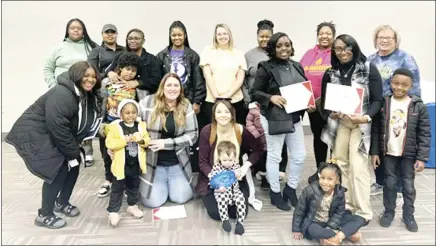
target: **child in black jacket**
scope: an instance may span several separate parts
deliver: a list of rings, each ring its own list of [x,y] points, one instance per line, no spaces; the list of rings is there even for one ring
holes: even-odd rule
[[[394,219],[395,213],[397,193],[396,188],[397,179],[400,178],[403,186],[402,192],[404,201],[403,210],[403,221],[410,232],[418,232],[418,226],[414,218],[414,202],[416,198],[416,191],[414,185],[415,171],[421,172],[425,166],[425,162],[428,161],[431,136],[429,118],[427,109],[423,102],[419,97],[415,96],[409,97],[408,93],[412,86],[413,75],[409,70],[401,68],[396,70],[393,75],[391,82],[391,86],[393,95],[386,97],[384,103],[382,110],[374,119],[371,132],[371,147],[370,151],[373,166],[376,168],[380,165],[380,155],[384,160],[385,184],[383,190],[383,202],[385,210],[380,219],[380,225],[384,227],[389,227]],[[400,173],[400,177],[397,177],[397,173]]]
[[[330,163],[321,163],[318,174],[319,180],[311,183],[303,190],[293,216],[292,229],[295,239],[300,241],[303,237],[319,241],[323,245],[339,245],[343,238],[347,238],[351,241],[355,242],[360,240],[360,233],[349,227],[347,229],[347,222],[343,218],[346,212],[345,207],[345,188],[341,186],[341,172],[337,165]]]

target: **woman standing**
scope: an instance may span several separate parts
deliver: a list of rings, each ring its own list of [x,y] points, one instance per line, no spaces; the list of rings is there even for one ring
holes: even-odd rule
[[[287,114],[283,107],[287,101],[281,96],[280,87],[302,82],[307,81],[303,69],[299,63],[292,60],[291,58],[294,54],[294,50],[292,42],[286,34],[278,32],[274,34],[269,40],[266,49],[270,60],[261,62],[255,78],[252,90],[252,94],[253,100],[257,101],[261,106],[261,123],[264,130],[267,142],[267,161],[266,166],[267,174],[267,178],[270,185],[270,193],[271,203],[282,210],[289,210],[291,209],[287,203],[288,199],[291,201],[292,206],[296,206],[298,201],[296,193],[296,189],[299,183],[306,155],[303,129],[301,121],[301,117],[304,113],[304,111]],[[287,183],[283,191],[283,198],[280,191],[279,174],[279,164],[281,160],[282,149],[285,142],[291,155],[289,169],[289,175]]]
[[[147,129],[151,138],[147,151],[146,160],[148,168],[147,174],[142,174],[140,190],[143,204],[147,207],[154,208],[162,206],[168,199],[175,203],[183,204],[190,200],[193,196],[192,177],[192,172],[189,155],[190,155],[190,147],[198,140],[198,127],[195,113],[189,100],[185,98],[183,86],[180,78],[174,73],[168,73],[163,78],[155,95],[148,96],[140,101],[140,112],[142,120],[147,122]]]
[[[247,114],[247,110],[244,106],[244,98],[241,87],[242,87],[247,66],[243,53],[239,50],[234,48],[234,40],[230,28],[224,24],[218,24],[215,28],[213,40],[213,46],[208,46],[204,48],[200,58],[200,62],[206,82],[207,88],[206,99],[202,107],[202,111],[207,122],[210,123],[212,118],[212,108],[217,98],[230,98],[232,104],[236,111],[236,123],[245,124],[245,119]]]
[[[200,65],[200,57],[190,46],[187,31],[183,23],[179,21],[174,21],[169,28],[169,45],[164,49],[158,53],[157,58],[161,63],[163,72],[165,74],[170,72],[177,73],[181,80],[184,88],[185,96],[191,103],[193,106],[194,112],[198,115],[200,112],[200,108],[206,97],[206,86]],[[192,155],[191,162],[193,171],[198,173],[198,143],[197,141],[191,149]],[[200,130],[204,124],[200,119],[202,117],[197,117]]]
[[[244,99],[246,104],[246,108],[250,109],[250,112],[258,112],[259,107],[256,102],[253,102],[251,95],[251,89],[252,89],[259,63],[268,60],[269,58],[266,51],[266,47],[269,40],[273,33],[274,24],[268,20],[263,20],[258,22],[257,36],[258,46],[253,48],[246,53],[245,58],[247,62],[247,69],[246,73],[243,87]],[[256,175],[261,177],[261,189],[269,189],[269,185],[267,181],[265,176],[266,172],[266,151],[259,160],[259,162],[255,165],[259,175]],[[282,159],[280,163],[280,177],[284,177],[288,160],[288,155],[286,145],[285,143],[282,150]],[[251,110],[251,107],[256,107],[256,110]]]
[[[132,80],[127,83],[124,83],[124,86],[128,88],[137,88],[137,96],[139,100],[143,99],[146,95],[150,94],[154,94],[157,90],[159,86],[162,76],[161,68],[159,60],[153,55],[147,52],[143,47],[145,40],[145,35],[141,30],[137,29],[132,29],[127,33],[126,42],[126,48],[127,52],[131,52],[136,54],[140,59],[136,76],[136,80]],[[116,67],[117,68],[120,57],[123,53],[120,53],[115,57],[113,62],[109,66],[106,70],[107,77],[113,82],[121,80],[119,76],[115,71]]]
[[[66,221],[54,214],[54,211],[70,217],[78,216],[80,212],[78,208],[70,204],[69,201],[79,174],[79,165],[84,162],[84,154],[79,145],[88,134],[94,123],[97,113],[97,101],[96,97],[100,84],[98,70],[84,60],[73,64],[68,71],[58,76],[56,86],[43,95],[20,116],[5,139],[6,142],[14,146],[19,154],[23,159],[29,171],[45,181],[42,187],[42,206],[38,211],[38,215],[35,220],[35,225],[52,229],[56,229],[66,226]]]
[[[244,177],[253,163],[256,163],[263,150],[261,145],[245,127],[235,122],[236,111],[228,100],[218,100],[212,109],[212,123],[207,125],[201,130],[199,142],[200,151],[199,154],[199,164],[200,170],[196,190],[200,195],[209,216],[215,220],[221,220],[213,191],[209,185],[209,180],[208,176],[211,171],[214,164],[218,160],[216,147],[220,141],[230,141],[237,146],[237,152],[238,158],[242,164],[239,186],[246,199],[246,206],[248,212],[248,201],[249,189],[245,178]],[[235,204],[229,207],[229,214],[230,218],[236,218],[237,213]],[[248,159],[244,164],[242,161],[242,155],[248,154]]]
[[[91,50],[98,46],[89,36],[85,24],[79,19],[75,18],[70,20],[67,24],[64,38],[62,44],[56,46],[46,61],[44,68],[44,78],[50,89],[57,84],[57,77],[64,72],[65,72],[75,63],[81,61],[86,61],[89,54],[90,54]],[[87,166],[93,165],[93,151],[92,140],[83,142],[83,146],[85,150],[85,157]]]
[[[331,67],[331,49],[336,32],[336,29],[334,24],[330,22],[323,22],[318,25],[316,30],[317,34],[318,44],[313,48],[308,50],[301,59],[300,63],[303,67],[307,78],[311,83],[315,99],[319,99],[321,95],[321,84],[325,70]],[[320,166],[320,163],[326,161],[328,147],[320,138],[322,130],[326,124],[323,118],[321,117],[319,109],[309,114],[309,117],[311,130],[313,134],[313,145],[317,170]],[[309,178],[308,183],[318,179],[318,171],[314,171],[316,172]]]
[[[394,71],[400,68],[405,68],[411,71],[413,75],[412,87],[409,92],[409,96],[415,95],[421,97],[420,78],[420,73],[419,68],[414,58],[404,51],[399,49],[401,41],[400,37],[397,32],[390,25],[381,25],[375,29],[373,38],[374,46],[377,50],[377,52],[369,56],[368,60],[377,66],[383,82],[383,95],[384,97],[392,95],[391,80]],[[375,170],[376,182],[371,187],[371,194],[374,195],[379,194],[383,192],[384,178],[384,170],[383,159],[382,157],[379,167]],[[400,197],[402,196],[401,189],[401,183],[399,180],[397,187]]]
[[[368,157],[371,133],[371,119],[380,111],[382,104],[382,83],[380,75],[376,66],[370,63],[362,53],[358,44],[354,38],[346,34],[337,37],[333,45],[331,57],[331,63],[332,67],[325,72],[322,82],[321,99],[321,106],[322,114],[326,116],[327,126],[322,132],[321,139],[329,146],[332,151],[332,156],[336,159],[342,173],[343,186],[349,190],[346,193],[346,209],[356,215],[360,216],[367,222],[372,219],[373,214],[370,201],[370,175],[368,167]],[[326,96],[326,89],[328,83],[350,86],[358,88],[364,88],[363,103],[363,115],[346,115],[324,109],[324,104]]]

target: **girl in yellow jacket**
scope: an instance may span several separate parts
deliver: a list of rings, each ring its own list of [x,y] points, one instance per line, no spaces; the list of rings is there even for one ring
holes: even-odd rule
[[[146,123],[138,120],[139,105],[136,101],[129,99],[125,99],[118,104],[118,113],[120,120],[113,121],[112,123],[105,127],[106,137],[106,147],[114,152],[114,157],[112,161],[111,170],[114,176],[112,184],[112,190],[107,211],[109,212],[108,221],[113,226],[117,226],[121,218],[119,212],[122,202],[124,190],[126,190],[128,207],[127,213],[138,219],[143,218],[143,212],[137,207],[140,182],[140,174],[146,172],[146,149],[150,140],[149,134],[146,128]]]

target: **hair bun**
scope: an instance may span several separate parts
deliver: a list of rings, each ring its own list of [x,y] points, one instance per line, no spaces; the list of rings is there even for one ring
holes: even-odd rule
[[[272,21],[265,19],[266,20],[259,21],[257,25],[258,28],[260,28],[265,25],[270,26],[272,28],[274,28],[274,25]]]

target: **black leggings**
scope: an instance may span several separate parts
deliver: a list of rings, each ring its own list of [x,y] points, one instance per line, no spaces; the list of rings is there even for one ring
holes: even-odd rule
[[[317,169],[320,167],[320,163],[326,161],[328,147],[321,139],[321,134],[323,129],[326,124],[324,120],[321,116],[318,110],[316,111],[308,114],[310,122],[310,127],[313,134],[313,145],[316,163]]]
[[[208,214],[213,220],[217,220],[219,221],[221,220],[220,215],[218,209],[218,205],[216,199],[215,199],[213,191],[211,190],[206,196],[202,197],[202,200]],[[246,217],[248,214],[248,202],[249,190],[248,186],[246,182],[239,182],[240,189],[244,195],[245,199],[246,207]],[[231,219],[236,219],[237,217],[237,210],[235,205],[232,205],[228,206],[228,214]]]
[[[79,174],[80,165],[79,165],[68,170],[68,165],[66,161],[60,169],[54,180],[53,180],[51,184],[44,182],[42,188],[42,206],[39,211],[39,215],[46,216],[54,215],[54,205],[57,198],[59,205],[70,205],[69,200],[71,196]]]

